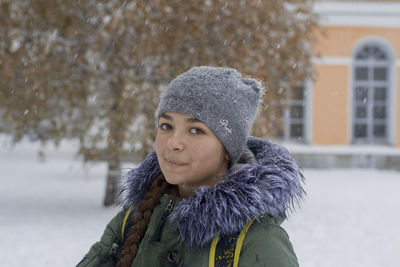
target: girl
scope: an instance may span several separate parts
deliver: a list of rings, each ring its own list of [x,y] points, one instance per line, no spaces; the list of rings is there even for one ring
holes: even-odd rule
[[[195,67],[174,79],[163,93],[156,112],[157,133],[154,152],[150,153],[140,166],[130,172],[124,188],[126,192],[122,211],[108,224],[100,241],[94,244],[78,266],[266,266],[284,267],[289,266],[298,266],[298,262],[286,232],[280,226],[293,204],[301,199],[304,192],[301,186],[302,174],[286,149],[267,141],[249,136],[262,92],[262,85],[254,79],[244,78],[235,69],[211,67]]]

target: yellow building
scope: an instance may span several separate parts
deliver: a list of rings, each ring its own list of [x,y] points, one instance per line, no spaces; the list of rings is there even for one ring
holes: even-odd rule
[[[314,61],[317,76],[315,80],[306,82],[289,103],[290,107],[285,114],[285,133],[284,140],[296,140],[309,145],[301,148],[294,146],[292,153],[304,156],[300,161],[306,166],[315,166],[309,161],[316,161],[322,166],[345,166],[347,161],[361,161],[366,161],[361,164],[347,164],[351,166],[375,166],[381,163],[372,164],[370,155],[374,156],[374,150],[388,151],[381,153],[395,157],[395,169],[400,169],[400,127],[400,1],[316,1],[313,12],[320,17],[320,23],[323,29],[312,49],[320,55]],[[318,157],[322,154],[333,156],[356,156],[351,159],[347,157],[332,159],[333,164],[323,164],[327,157]],[[387,167],[388,157],[379,159],[373,159],[381,162],[382,167]],[[323,148],[318,150],[321,153],[315,153],[315,147]],[[313,154],[306,147],[313,147]]]
[[[299,99],[302,109],[299,113],[299,106],[293,106],[293,100],[287,128],[289,135],[310,144],[321,145],[382,144],[400,147],[400,1],[359,2],[339,1],[319,1],[315,3],[314,12],[319,15],[323,31],[318,37],[318,41],[313,48],[321,57],[315,58],[316,80],[312,82],[307,82],[303,93],[303,99]]]

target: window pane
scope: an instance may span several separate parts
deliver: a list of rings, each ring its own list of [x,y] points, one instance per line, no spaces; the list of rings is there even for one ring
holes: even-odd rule
[[[354,127],[354,136],[357,138],[365,138],[367,135],[367,125],[365,124],[355,124]]]
[[[356,70],[356,80],[368,80],[368,68],[366,67],[357,67]]]
[[[302,86],[296,86],[292,91],[292,99],[295,100],[300,100],[304,99],[304,87]]]
[[[361,51],[361,52],[356,55],[356,59],[361,60],[366,60],[367,59],[367,55]]]
[[[384,68],[380,67],[376,67],[378,68],[374,68],[374,80],[381,81],[382,81],[386,80],[387,74],[387,69],[383,67]]]
[[[373,45],[370,45],[366,46],[356,54],[356,59],[361,60],[367,60],[367,59],[372,57],[373,58],[376,60],[384,60],[387,58],[383,50],[378,46]]]
[[[366,87],[356,87],[356,100],[357,102],[361,102],[366,103],[367,99],[368,88]]]
[[[374,59],[382,60],[386,59],[386,57],[383,51],[378,48],[376,48],[374,57],[376,58]]]
[[[359,59],[365,60],[368,59],[369,55],[369,49],[368,47],[365,47],[357,54],[356,58]]]
[[[291,106],[290,109],[290,117],[293,118],[302,118],[303,116],[303,107],[301,106]]]
[[[356,118],[366,118],[367,114],[367,110],[366,106],[357,106],[356,109]]]
[[[372,57],[374,52],[374,46],[369,45],[367,46],[362,50],[366,51],[364,52],[368,57]]]
[[[379,107],[374,107],[374,118],[377,119],[382,119],[386,118],[386,107],[384,106],[377,106]]]
[[[290,127],[290,137],[295,138],[299,137],[303,137],[303,125],[301,124],[291,124]]]
[[[385,137],[386,135],[386,125],[374,125],[373,130],[374,137]]]
[[[386,87],[375,87],[374,90],[374,100],[386,100]]]

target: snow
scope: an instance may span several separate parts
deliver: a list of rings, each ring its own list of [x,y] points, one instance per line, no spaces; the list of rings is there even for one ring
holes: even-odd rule
[[[25,141],[12,149],[6,145],[6,139],[0,136],[0,167],[1,171],[0,204],[0,254],[2,266],[74,266],[88,250],[91,244],[99,239],[106,224],[118,211],[117,207],[105,208],[101,205],[103,196],[106,167],[105,163],[95,163],[84,165],[73,156],[77,146],[74,142],[62,143],[58,151],[51,146],[43,148],[47,157],[42,161],[37,158],[38,145]],[[293,213],[284,225],[290,237],[302,267],[314,267],[347,266],[356,267],[397,266],[397,254],[400,249],[399,213],[400,207],[400,196],[397,191],[400,187],[400,172],[365,169],[341,169],[319,170],[305,169],[307,179],[306,188],[308,194],[302,208]]]
[[[89,248],[91,244],[100,237],[106,223],[117,212],[116,208],[105,208],[101,207],[106,167],[104,163],[84,165],[74,157],[76,144],[62,144],[60,150],[56,150],[51,146],[46,149],[46,161],[40,161],[36,155],[40,145],[24,142],[12,150],[0,143],[0,164],[1,174],[0,203],[0,254],[3,266],[74,266]]]
[[[390,171],[381,171],[369,169],[315,170],[307,169],[305,173],[308,179],[306,189],[308,195],[301,209],[296,212],[284,225],[289,233],[300,262],[300,266],[312,267],[321,266],[327,267],[336,266],[348,267],[389,266],[398,266],[396,254],[400,251],[400,217],[398,212],[400,208],[400,196],[398,192],[400,185],[400,172]]]

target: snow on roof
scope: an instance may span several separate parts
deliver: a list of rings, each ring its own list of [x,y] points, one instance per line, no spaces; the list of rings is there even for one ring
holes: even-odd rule
[[[331,1],[325,2],[316,2],[314,5],[314,13],[320,16],[320,21],[322,25],[329,26],[356,26],[379,27],[400,28],[400,2],[353,2]]]

